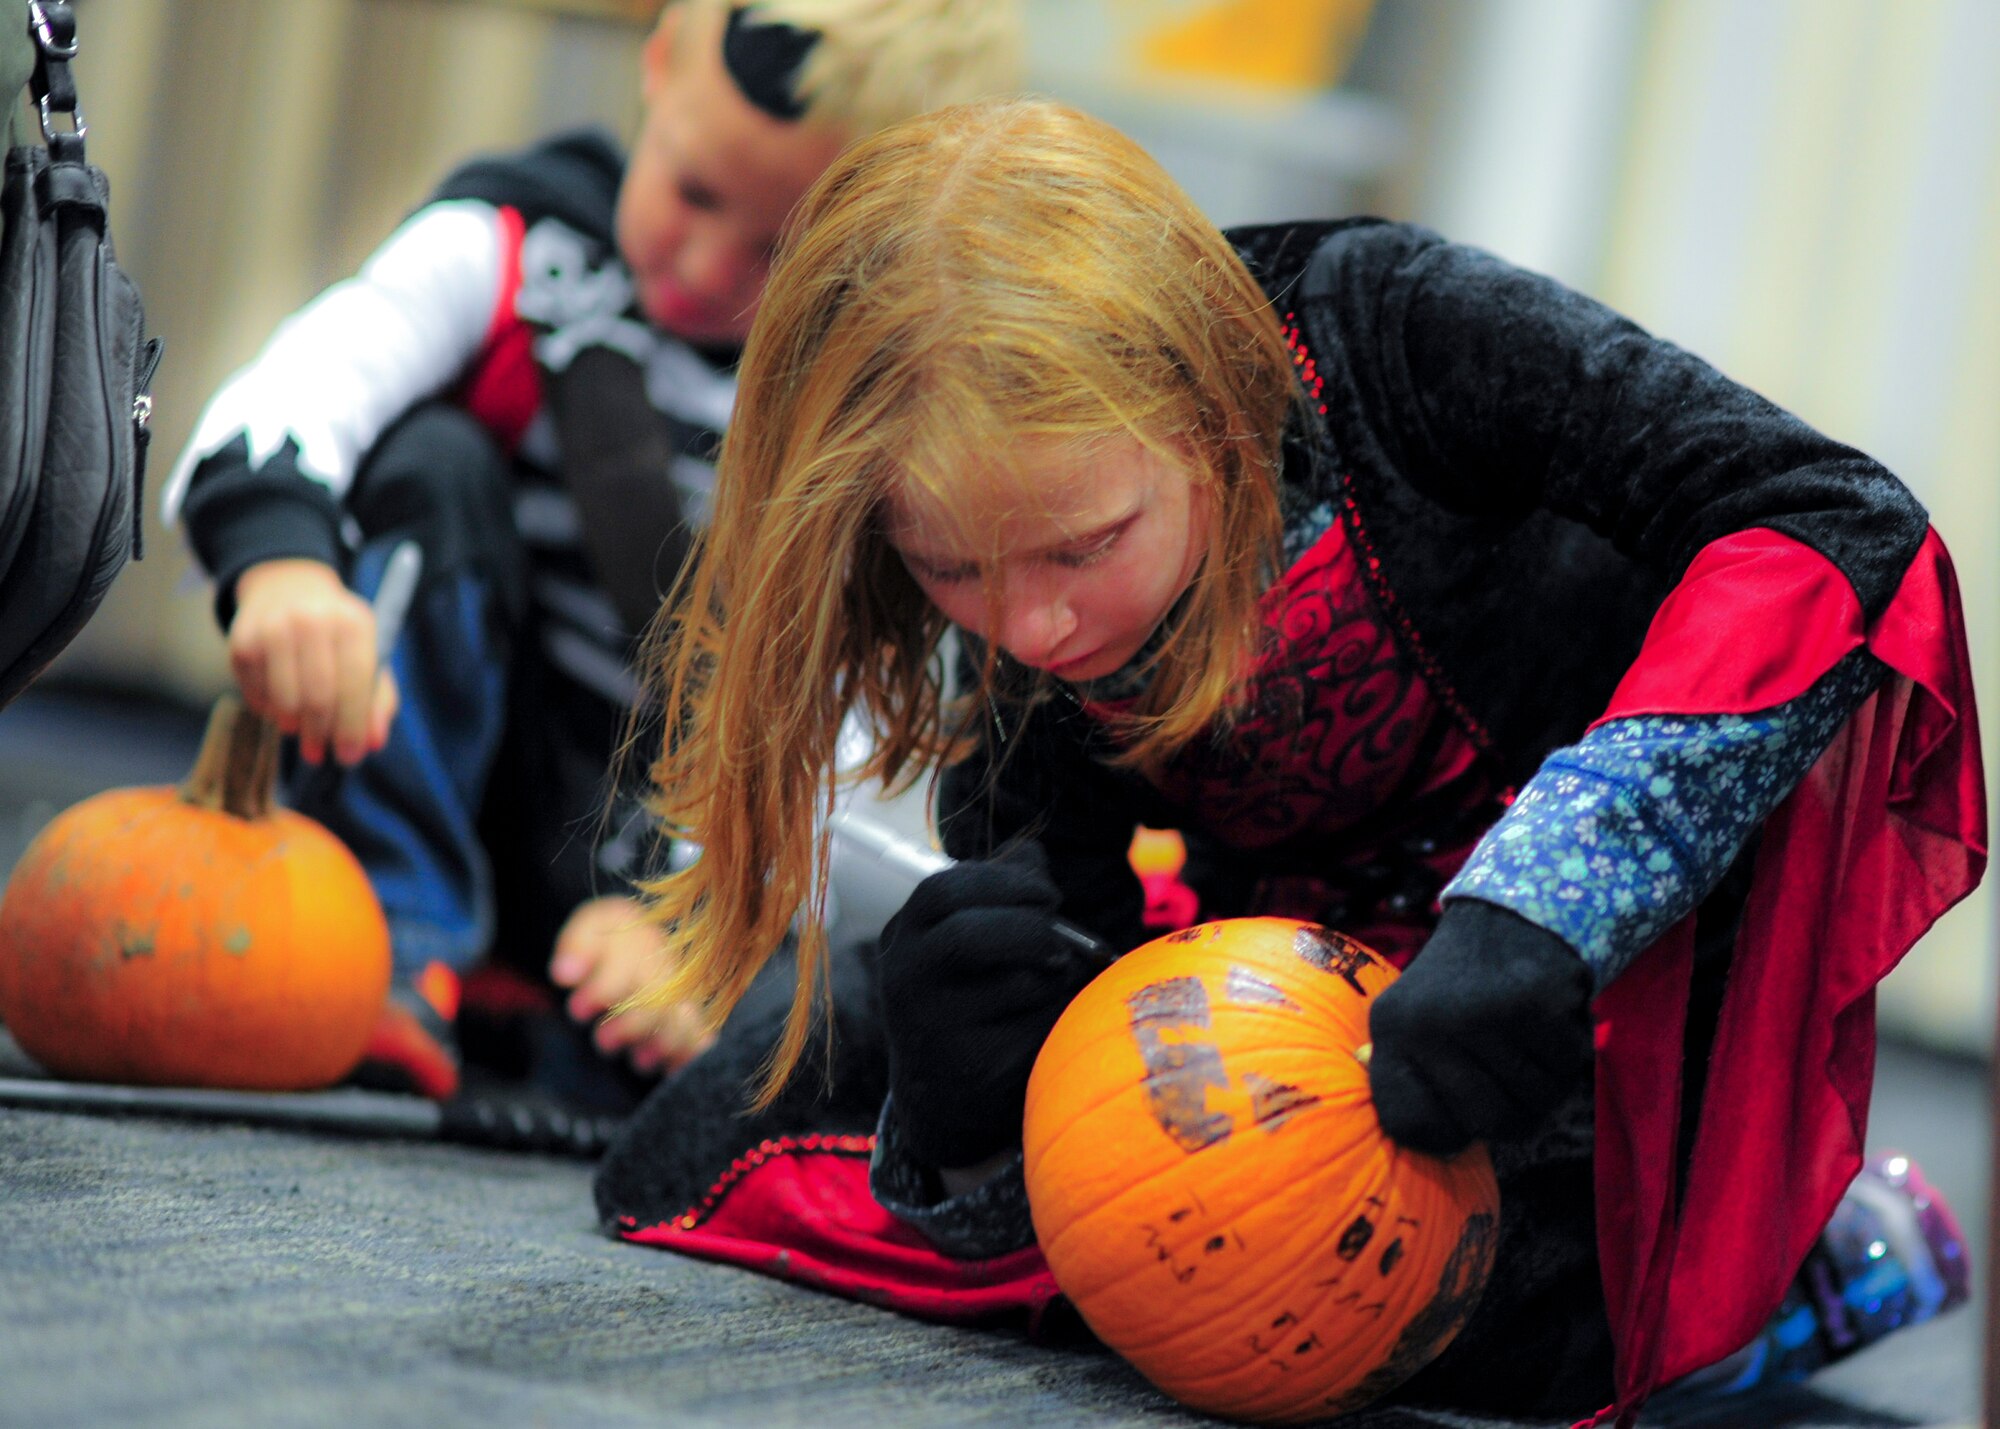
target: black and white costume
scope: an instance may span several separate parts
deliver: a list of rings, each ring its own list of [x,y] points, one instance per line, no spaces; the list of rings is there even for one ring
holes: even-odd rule
[[[284,322],[252,363],[231,377],[209,404],[164,493],[165,518],[183,523],[197,558],[216,582],[219,619],[233,618],[235,578],[255,563],[288,556],[325,560],[366,596],[390,547],[411,535],[424,547],[424,579],[393,666],[404,698],[389,747],[357,769],[333,807],[313,810],[354,845],[385,900],[402,971],[436,959],[462,969],[500,937],[537,967],[566,912],[629,862],[643,825],[601,827],[607,761],[636,691],[627,660],[635,633],[593,574],[547,398],[551,383],[584,348],[610,348],[634,359],[661,424],[684,519],[704,519],[716,446],[734,400],[734,353],[700,350],[650,326],[635,308],[633,283],[612,238],[624,158],[605,135],[583,131],[460,168],[361,267]]]

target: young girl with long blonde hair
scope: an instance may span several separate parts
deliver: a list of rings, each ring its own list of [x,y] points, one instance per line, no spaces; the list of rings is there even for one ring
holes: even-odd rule
[[[730,1091],[769,1054],[745,1145],[880,1102],[871,1194],[946,1259],[996,1264],[1030,1244],[1017,1140],[1033,1054],[1071,995],[1145,933],[1125,849],[1138,823],[1183,830],[1205,917],[1272,912],[1337,925],[1409,969],[1374,1005],[1371,1090],[1385,1132],[1433,1156],[1487,1141],[1503,1186],[1500,1263],[1475,1319],[1409,1391],[1489,1409],[1590,1411],[1745,1348],[1788,1295],[1822,1318],[1811,1344],[1765,1357],[1792,1374],[1844,1348],[1814,1287],[1854,1272],[1820,1234],[1858,1171],[1905,1208],[1926,1202],[1914,1171],[1862,1166],[1853,1131],[1867,1098],[1867,990],[1983,867],[1976,755],[1949,564],[1919,505],[1889,473],[1587,299],[1415,227],[1363,219],[1220,234],[1134,143],[1064,106],[1027,99],[948,109],[882,132],[844,153],[796,212],[746,351],[712,527],[663,637],[659,811],[702,855],[648,890],[679,959],[655,995],[727,1014],[798,920],[784,1006],[726,1024],[719,1047],[659,1093],[599,1180],[600,1208],[627,1233],[721,1213],[676,1203],[717,1145],[682,1129],[694,1097]],[[852,717],[873,730],[873,755],[853,778],[938,779],[938,828],[957,865],[924,882],[884,932],[827,1074],[814,1040],[837,731]],[[1964,1297],[1950,1225],[1911,1210],[1884,1232],[1908,1271],[1901,1320]],[[857,1251],[855,1294],[939,1312]],[[1851,876],[1862,847],[1883,851],[1879,875]]]

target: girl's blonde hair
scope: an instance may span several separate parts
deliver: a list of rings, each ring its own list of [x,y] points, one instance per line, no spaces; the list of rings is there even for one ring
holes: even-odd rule
[[[1211,513],[1203,558],[1123,732],[1127,760],[1148,768],[1225,716],[1258,641],[1258,598],[1277,553],[1276,471],[1294,381],[1291,359],[1268,299],[1225,239],[1148,155],[1111,127],[1056,103],[1017,98],[941,110],[865,138],[834,162],[797,209],[744,352],[736,410],[720,455],[713,522],[655,640],[667,742],[654,768],[658,809],[671,833],[700,843],[698,860],[646,888],[679,958],[675,971],[646,1000],[696,999],[719,1021],[802,911],[793,1013],[760,1087],[760,1106],[776,1094],[802,1054],[825,959],[823,924],[837,731],[857,711],[875,738],[867,764],[840,777],[904,784],[954,752],[961,717],[947,705],[938,650],[946,628],[884,536],[884,507],[893,494],[915,499],[975,532],[1019,444],[1134,439],[1187,471]]]
[[[864,134],[931,109],[1014,91],[1021,82],[1025,47],[1019,0],[746,0],[670,0],[687,7],[722,12],[738,4],[754,21],[818,32],[820,38],[808,54],[794,88],[810,119]]]

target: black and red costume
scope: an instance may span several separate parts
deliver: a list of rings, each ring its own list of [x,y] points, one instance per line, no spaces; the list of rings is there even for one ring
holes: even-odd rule
[[[1759,1330],[1859,1164],[1873,1062],[1872,987],[1985,867],[1984,801],[1966,650],[1950,563],[1919,504],[1890,473],[1586,298],[1416,228],[1365,220],[1245,231],[1234,239],[1286,324],[1308,402],[1284,449],[1287,531],[1323,505],[1332,518],[1282,575],[1266,608],[1272,634],[1235,732],[1187,750],[1153,781],[1106,763],[1113,735],[1088,696],[1008,700],[981,711],[982,750],[946,776],[939,813],[948,852],[982,858],[1022,834],[1043,843],[1070,917],[1120,947],[1135,943],[1140,892],[1122,858],[1135,822],[1185,829],[1197,850],[1206,916],[1270,910],[1329,920],[1403,958],[1414,952],[1438,889],[1542,758],[1603,720],[1651,714],[1747,714],[1790,702],[1859,650],[1888,670],[1705,904],[1650,947],[1598,997],[1595,1088],[1522,1147],[1494,1147],[1508,1220],[1488,1302],[1419,1389],[1448,1396],[1513,1364],[1516,1407],[1554,1408],[1598,1386],[1628,1414],[1658,1385],[1729,1353]],[[1057,1293],[1032,1246],[972,1261],[945,1256],[868,1196],[866,1170],[883,1068],[862,969],[842,969],[832,1094],[811,1066],[767,1115],[740,1120],[741,1083],[769,1045],[780,999],[768,988],[731,1023],[716,1051],[657,1092],[599,1176],[599,1208],[619,1234],[763,1269],[917,1313],[963,1319],[1046,1307]]]

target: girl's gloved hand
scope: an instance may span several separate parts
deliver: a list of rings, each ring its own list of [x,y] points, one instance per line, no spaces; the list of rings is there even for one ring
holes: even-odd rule
[[[1580,1084],[1592,1061],[1591,972],[1567,942],[1505,909],[1472,898],[1449,902],[1430,940],[1399,979],[1378,996],[1368,1019],[1374,1047],[1368,1067],[1372,1094],[1382,1129],[1400,1145],[1432,1155],[1452,1156],[1469,1144],[1531,1133]]]
[[[925,878],[883,932],[875,972],[888,1044],[889,1086],[897,1120],[911,1154],[934,1168],[971,1167],[1019,1141],[1027,1080],[1042,1043],[1069,1001],[1116,956],[1104,944],[1080,941],[1057,929],[1058,894],[1041,847],[1030,842],[992,860],[963,862]]]

